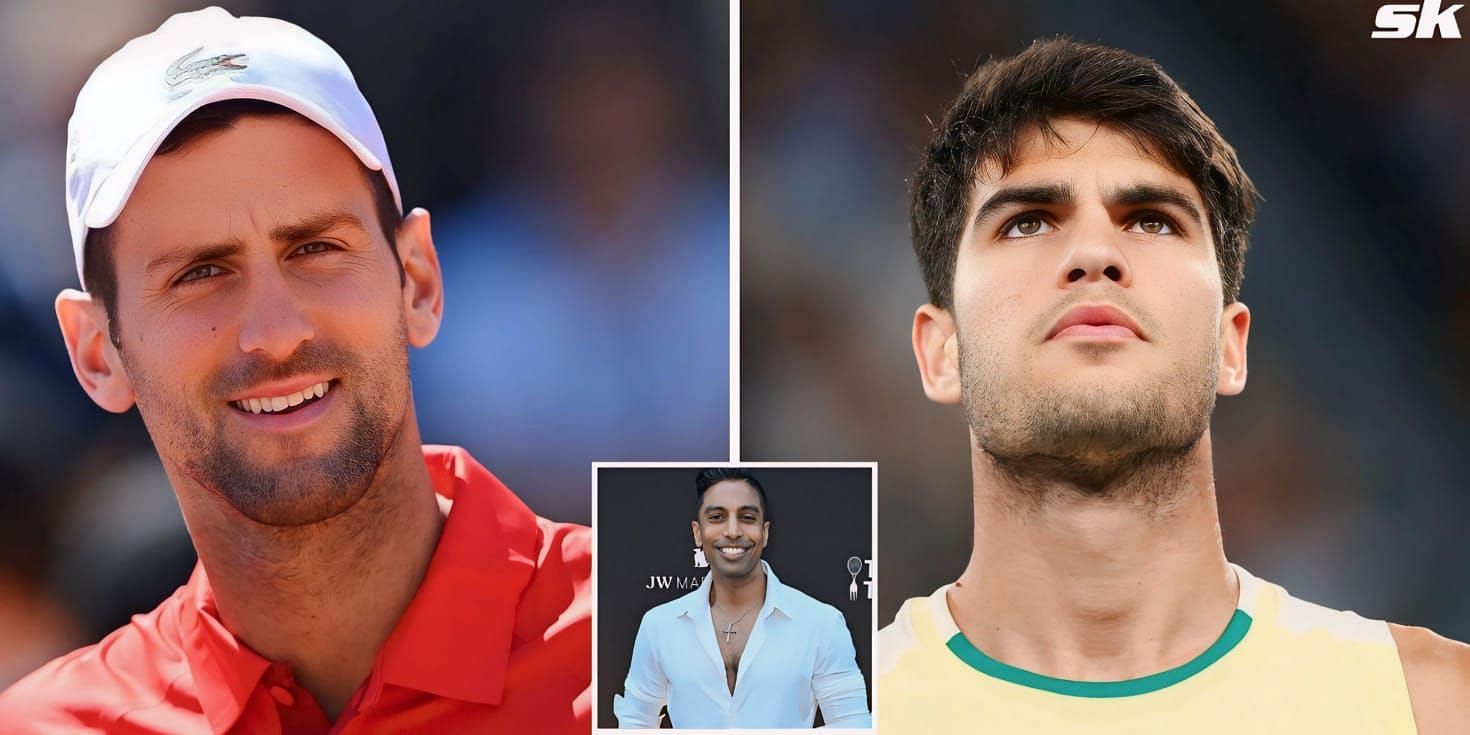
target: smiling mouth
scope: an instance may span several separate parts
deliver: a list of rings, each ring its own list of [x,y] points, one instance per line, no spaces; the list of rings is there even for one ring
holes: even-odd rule
[[[721,547],[716,550],[725,558],[731,560],[737,560],[742,558],[749,552],[749,548],[745,547]]]
[[[333,389],[335,381],[330,380],[318,383],[299,391],[282,396],[270,396],[252,397],[228,402],[232,407],[243,412],[255,414],[288,414],[318,401]]]

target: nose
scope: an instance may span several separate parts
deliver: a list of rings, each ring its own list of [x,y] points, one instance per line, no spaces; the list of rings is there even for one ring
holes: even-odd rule
[[[1078,284],[1085,285],[1109,281],[1126,288],[1131,285],[1131,268],[1117,240],[1120,235],[1105,216],[1097,222],[1080,227],[1076,231],[1076,240],[1066,253],[1059,267],[1057,277],[1059,288],[1067,288]]]
[[[245,303],[242,308],[242,321],[239,340],[241,350],[247,353],[261,352],[277,360],[282,360],[293,353],[304,342],[314,338],[314,327],[292,290],[280,273],[270,269],[262,269],[253,274],[245,291]]]
[[[726,522],[726,526],[722,534],[729,540],[737,540],[743,535],[741,525],[735,517],[731,516]]]

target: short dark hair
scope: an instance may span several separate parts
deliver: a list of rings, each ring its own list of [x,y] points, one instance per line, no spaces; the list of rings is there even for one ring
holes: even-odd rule
[[[179,122],[165,138],[154,153],[155,157],[177,152],[191,142],[209,133],[232,128],[239,119],[248,116],[269,117],[287,115],[295,116],[306,122],[311,122],[296,112],[279,104],[253,99],[235,99],[208,104],[196,110]],[[101,304],[109,317],[109,336],[116,347],[121,345],[114,308],[116,302],[117,278],[113,255],[114,239],[113,225],[89,230],[84,241],[83,286]],[[396,231],[403,219],[398,204],[383,172],[370,170],[359,162],[362,173],[370,188],[380,226],[392,251],[396,255]],[[405,277],[401,263],[396,258],[402,283]]]
[[[764,520],[770,520],[771,514],[765,491],[757,478],[748,470],[742,468],[724,467],[701,469],[697,475],[695,483],[696,491],[695,517],[698,518],[705,494],[710,487],[723,481],[736,480],[745,482],[755,489],[759,496]]]
[[[1241,167],[1234,149],[1223,139],[1213,121],[1153,60],[1108,47],[1055,38],[1036,41],[1016,56],[990,60],[972,74],[937,126],[913,177],[910,189],[911,235],[931,304],[948,309],[953,305],[954,272],[973,185],[981,165],[993,161],[1005,174],[1014,165],[1020,136],[1034,127],[1050,142],[1059,137],[1049,121],[1062,117],[1075,117],[1098,122],[1124,134],[1194,182],[1203,197],[1214,238],[1226,304],[1238,300],[1257,190]]]

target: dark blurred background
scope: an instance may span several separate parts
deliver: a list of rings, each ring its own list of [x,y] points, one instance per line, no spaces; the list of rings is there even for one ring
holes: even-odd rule
[[[747,0],[742,4],[741,297],[742,460],[878,460],[880,470],[879,623],[889,623],[904,598],[925,594],[958,576],[967,560],[972,532],[966,428],[958,407],[934,405],[923,396],[908,337],[913,313],[925,298],[908,235],[905,182],[932,128],[966,75],[990,56],[1018,53],[1032,38],[1058,34],[1113,45],[1157,59],[1217,122],[1266,198],[1253,231],[1242,298],[1253,309],[1250,386],[1242,396],[1220,401],[1213,424],[1217,483],[1226,552],[1233,561],[1311,601],[1470,638],[1470,545],[1466,545],[1470,386],[1470,216],[1470,39],[1370,40],[1379,2],[1042,2],[838,1],[799,3]],[[1470,13],[1459,13],[1459,26],[1470,35]]]
[[[219,3],[237,15],[269,15],[295,21],[341,52],[382,123],[407,207],[429,208],[448,290],[444,325],[434,345],[413,355],[415,395],[424,441],[465,445],[543,516],[590,522],[590,462],[597,460],[724,460],[728,452],[728,6],[719,0],[507,3],[454,3],[260,0]],[[57,654],[96,640],[135,613],[149,610],[186,578],[194,557],[172,492],[137,414],[113,416],[92,405],[73,378],[51,305],[59,289],[76,286],[63,200],[65,126],[80,87],[96,64],[132,37],[151,31],[172,13],[201,6],[177,1],[0,0],[0,385],[0,688]]]

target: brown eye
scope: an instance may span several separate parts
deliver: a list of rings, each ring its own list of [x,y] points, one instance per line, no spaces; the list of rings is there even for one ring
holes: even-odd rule
[[[1174,234],[1174,229],[1167,219],[1159,215],[1148,214],[1141,217],[1135,222],[1134,227],[1143,234],[1160,235]]]
[[[222,271],[222,269],[214,265],[200,265],[186,272],[179,277],[175,283],[177,285],[202,280],[213,276]]]
[[[1026,214],[1015,219],[1007,226],[1004,235],[1011,238],[1029,237],[1046,233],[1051,226],[1038,214]]]
[[[298,254],[313,254],[328,251],[332,246],[328,243],[318,241],[305,244],[296,250]]]

